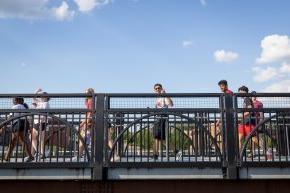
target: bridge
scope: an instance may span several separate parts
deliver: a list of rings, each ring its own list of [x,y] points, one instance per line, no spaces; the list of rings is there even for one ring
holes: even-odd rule
[[[97,187],[107,192],[119,192],[122,188],[120,184],[132,182],[132,186],[138,187],[144,181],[154,184],[160,181],[159,186],[167,184],[167,188],[175,184],[175,187],[186,188],[175,183],[187,183],[191,182],[191,186],[203,188],[200,184],[214,183],[214,180],[220,180],[229,187],[242,186],[236,184],[241,180],[250,187],[273,187],[277,185],[271,179],[280,180],[280,187],[284,187],[290,177],[290,135],[289,131],[290,119],[290,93],[261,93],[255,95],[265,106],[261,109],[244,109],[243,104],[244,97],[253,97],[249,94],[241,94],[227,95],[216,93],[181,93],[157,95],[153,94],[121,94],[97,93],[93,95],[77,94],[51,94],[45,95],[23,94],[0,94],[0,183],[4,184],[25,182],[33,184],[36,179],[40,183],[62,180],[74,187],[70,192],[81,190],[85,192],[92,192]],[[5,159],[14,134],[21,131],[15,131],[13,125],[21,119],[29,123],[29,129],[23,132],[31,147],[32,141],[31,133],[35,120],[45,120],[44,139],[38,135],[36,149],[36,154],[33,161],[26,162],[25,145],[18,139],[9,159]],[[23,97],[25,102],[29,105],[36,99],[49,97],[50,109],[31,109],[19,110],[11,109],[12,101],[14,97]],[[252,119],[256,121],[250,133],[241,141],[239,140],[238,125],[246,121],[245,112],[249,113]],[[164,124],[164,137],[158,150],[158,158],[154,157],[154,146],[153,129],[159,124],[161,119]],[[155,102],[158,97],[164,98],[171,97],[175,106],[165,109],[155,109]],[[86,109],[84,103],[89,98],[94,104],[92,109]],[[80,127],[81,122],[88,124],[84,129]],[[45,156],[39,156],[41,149],[45,152]],[[111,189],[119,186],[118,191]],[[83,144],[84,152],[80,151]],[[43,140],[44,146],[40,145]],[[217,182],[216,187],[220,186]]]

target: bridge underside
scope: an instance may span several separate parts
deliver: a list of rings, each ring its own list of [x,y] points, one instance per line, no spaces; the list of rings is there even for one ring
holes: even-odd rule
[[[162,192],[171,193],[199,193],[203,192],[210,193],[243,193],[248,192],[255,193],[259,193],[263,192],[272,193],[276,192],[283,193],[289,192],[289,181],[285,180],[241,180],[237,181],[231,180],[132,180],[110,181],[91,181],[87,180],[73,181],[48,181],[42,180],[38,181],[24,180],[18,181],[0,181],[1,192],[10,193],[20,193],[24,192],[37,193],[61,192],[66,193],[115,193],[158,193]]]
[[[220,168],[214,168],[206,167],[204,168],[109,168],[105,170],[107,180],[182,180],[180,179],[189,180],[194,180],[203,179],[207,180],[214,179],[225,179],[225,171]],[[6,169],[2,168],[0,174],[0,180],[93,180],[93,175],[94,171],[90,168],[30,168]],[[257,167],[251,167],[247,168],[240,168],[238,174],[238,179],[245,180],[250,180],[261,179],[265,180],[272,179],[290,179],[290,168],[264,167],[263,168]]]

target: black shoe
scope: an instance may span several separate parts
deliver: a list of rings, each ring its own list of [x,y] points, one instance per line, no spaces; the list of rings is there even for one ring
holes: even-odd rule
[[[156,154],[154,154],[153,157],[154,160],[158,160],[158,157],[160,157]]]

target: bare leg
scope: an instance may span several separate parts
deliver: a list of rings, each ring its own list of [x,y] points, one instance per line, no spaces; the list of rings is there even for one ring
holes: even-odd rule
[[[46,131],[44,130],[42,131],[40,131],[40,154],[45,157],[45,154],[44,156],[45,152],[45,135]]]
[[[79,141],[79,156],[83,156],[82,155],[84,151],[84,145],[82,141],[80,139]]]
[[[33,157],[31,153],[31,148],[30,143],[22,131],[19,135],[19,137],[23,145],[24,150],[29,157]]]
[[[156,155],[157,155],[158,150],[157,145],[158,147],[157,143],[158,145],[158,140],[156,139],[154,139],[153,150],[153,154]]]
[[[31,138],[32,144],[31,151],[32,155],[34,155],[38,148],[37,147],[38,140],[37,139],[38,135],[38,131],[34,128],[33,127],[31,134]]]
[[[113,146],[113,134],[114,128],[109,128],[108,133],[108,145],[111,150],[112,150]]]
[[[243,144],[244,139],[244,135],[243,134],[239,134],[239,148],[241,152]]]
[[[4,160],[7,161],[10,159],[11,154],[15,147],[17,142],[18,134],[14,134],[13,132],[11,142],[9,144],[8,150],[5,156]]]

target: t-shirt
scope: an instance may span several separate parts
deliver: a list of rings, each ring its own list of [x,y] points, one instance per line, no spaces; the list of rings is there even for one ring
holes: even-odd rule
[[[233,92],[230,90],[228,88],[225,92],[225,94],[233,95]]]
[[[49,109],[49,103],[47,102],[42,101],[38,101],[37,104],[38,105],[34,108],[37,109]],[[36,124],[40,123],[44,123],[47,122],[48,117],[44,116],[39,116],[41,117],[35,116],[34,119],[34,123]]]
[[[93,100],[91,99],[87,99],[85,103],[86,108],[89,110],[93,110]]]
[[[249,113],[250,113],[247,117],[243,117],[243,123],[246,124],[255,124],[255,115],[254,113],[250,111]],[[247,97],[244,100],[243,104],[243,108],[246,109],[252,109],[253,107],[253,102],[251,98]]]
[[[12,109],[19,110],[24,110],[27,108],[22,104],[18,104],[13,106],[12,105]],[[24,115],[24,113],[16,112],[14,113],[10,113],[10,116],[15,116],[13,117]],[[23,119],[25,119],[25,117],[20,118]]]
[[[263,108],[263,103],[257,100],[255,100],[254,102],[253,100],[253,105],[255,109],[259,109]]]
[[[93,104],[94,106],[93,101],[93,100],[94,99],[90,98],[85,101],[85,105],[87,109],[92,111],[93,109]],[[87,118],[92,118],[92,112],[87,112],[86,115],[87,113]]]
[[[164,97],[160,97],[156,99],[156,108],[160,109],[163,108],[168,108],[168,105],[167,105]]]
[[[38,102],[37,105],[36,109],[49,109],[49,103],[47,102]]]
[[[244,100],[243,104],[243,108],[249,108],[250,105],[252,109],[253,107],[253,101],[250,99],[252,98],[246,97]]]
[[[262,109],[263,107],[263,103],[257,100],[253,101],[253,107],[256,109]],[[257,120],[257,124],[259,122],[260,118],[260,112],[254,112],[255,116]]]

